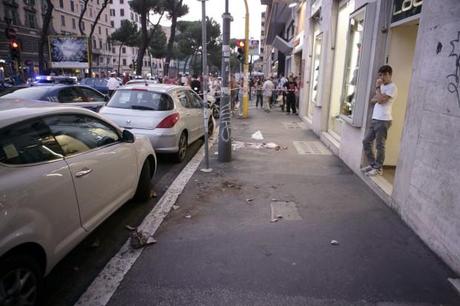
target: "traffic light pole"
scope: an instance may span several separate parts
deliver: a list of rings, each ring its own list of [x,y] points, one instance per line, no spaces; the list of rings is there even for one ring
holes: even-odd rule
[[[249,114],[249,66],[248,62],[249,44],[249,13],[248,4],[247,0],[244,0],[246,12],[245,19],[245,37],[244,56],[243,73],[244,71],[243,90],[243,118],[248,118]]]
[[[225,0],[225,12],[222,16],[223,20],[223,31],[222,54],[222,84],[220,108],[220,124],[218,144],[218,158],[219,162],[230,162],[231,160],[232,147],[231,140],[231,112],[229,80],[230,72],[230,25],[232,18],[229,12],[229,0]]]

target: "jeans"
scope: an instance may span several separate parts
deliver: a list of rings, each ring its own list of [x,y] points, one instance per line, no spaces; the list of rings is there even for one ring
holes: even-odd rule
[[[369,165],[376,169],[382,169],[385,157],[385,144],[387,136],[388,130],[391,125],[391,121],[387,121],[372,119],[371,125],[366,134],[363,140],[363,146]],[[376,146],[376,155],[375,157],[372,148],[373,141],[375,140]]]
[[[287,94],[287,105],[286,110],[288,114],[291,110],[292,108],[292,113],[295,114],[296,114],[296,98],[294,94]]]
[[[260,105],[262,108],[263,104],[263,98],[262,93],[257,93],[256,98],[256,107],[258,107],[260,101]]]

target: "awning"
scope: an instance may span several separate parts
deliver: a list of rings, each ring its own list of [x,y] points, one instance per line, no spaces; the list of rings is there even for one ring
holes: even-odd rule
[[[285,55],[290,55],[293,49],[292,45],[281,37],[277,35],[273,41],[272,46],[277,49]]]

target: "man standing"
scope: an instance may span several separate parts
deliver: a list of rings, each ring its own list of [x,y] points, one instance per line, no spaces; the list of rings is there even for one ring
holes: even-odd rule
[[[272,81],[272,77],[269,77],[264,83],[262,87],[263,93],[264,110],[269,113],[271,109],[271,105],[270,104],[274,88],[274,85]]]
[[[114,72],[113,71],[110,75],[110,77],[107,82],[108,93],[110,97],[112,96],[115,91],[120,85],[120,83],[116,77],[116,73]]]
[[[376,89],[374,97],[371,99],[371,103],[375,104],[373,112],[371,125],[364,138],[363,142],[363,146],[368,162],[368,166],[360,170],[369,176],[383,175],[383,166],[385,155],[385,143],[388,130],[391,125],[392,115],[392,105],[397,96],[397,87],[392,81],[392,69],[390,65],[385,65],[380,67],[378,73],[378,78],[376,81]],[[375,139],[376,153],[376,158],[373,154],[372,146]]]
[[[296,93],[298,89],[297,87],[297,83],[294,81],[294,77],[293,76],[289,76],[289,81],[284,84],[284,85],[286,92],[286,98],[287,102],[286,109],[287,115],[289,115],[292,108],[292,114],[297,114],[296,111]]]

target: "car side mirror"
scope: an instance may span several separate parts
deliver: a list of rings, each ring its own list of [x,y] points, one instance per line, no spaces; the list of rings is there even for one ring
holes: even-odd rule
[[[135,142],[135,138],[134,134],[129,131],[125,129],[122,133],[122,141],[128,143],[133,143]]]

